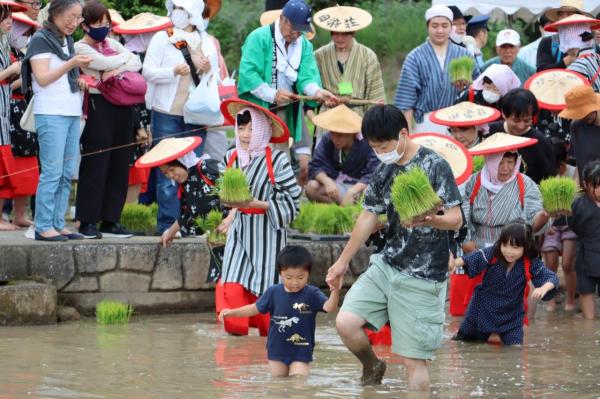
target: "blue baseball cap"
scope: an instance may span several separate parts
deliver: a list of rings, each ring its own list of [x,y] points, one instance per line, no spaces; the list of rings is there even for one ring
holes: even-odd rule
[[[312,10],[303,0],[290,0],[285,5],[282,10],[282,15],[288,19],[291,23],[294,31],[299,32],[311,32]]]

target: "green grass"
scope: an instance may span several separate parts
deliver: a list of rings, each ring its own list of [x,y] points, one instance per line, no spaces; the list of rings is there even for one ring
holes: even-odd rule
[[[217,210],[212,210],[204,217],[199,217],[195,219],[196,226],[200,227],[203,231],[207,232],[207,240],[209,244],[216,246],[224,245],[226,240],[226,234],[220,233],[216,230],[223,220],[223,216],[221,211]]]
[[[327,204],[312,202],[306,202],[301,205],[299,214],[292,223],[292,227],[302,233],[311,233],[323,235],[341,235],[352,231],[357,214],[357,210],[356,206],[342,207],[336,204]]]
[[[544,208],[551,216],[559,214],[571,214],[571,206],[577,195],[578,190],[576,182],[572,179],[568,177],[553,177],[541,181],[539,186]]]
[[[229,168],[224,172],[222,177],[219,180],[215,189],[215,190],[222,202],[229,203],[238,203],[251,200],[252,196],[250,192],[250,188],[247,182],[244,172],[238,168]]]
[[[148,235],[150,235],[154,233],[156,229],[156,225],[158,209],[158,205],[155,203],[149,206],[140,204],[125,204],[121,216],[120,222],[127,230],[134,232],[143,232]]]
[[[391,190],[391,199],[403,225],[409,225],[413,222],[421,217],[435,212],[437,208],[442,202],[433,189],[427,176],[421,168],[416,167],[407,172],[399,174],[395,177]]]
[[[133,312],[133,306],[116,301],[104,300],[97,304],[96,309],[96,317],[98,324],[106,325],[117,324],[124,324],[128,323]]]

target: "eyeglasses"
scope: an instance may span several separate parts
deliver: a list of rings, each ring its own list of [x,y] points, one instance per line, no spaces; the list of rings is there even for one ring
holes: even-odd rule
[[[79,25],[80,23],[84,21],[84,18],[80,15],[78,16],[69,16],[65,18],[66,23],[71,24],[75,24]]]
[[[38,1],[30,1],[32,2],[20,0],[16,0],[16,2],[29,5],[30,7],[34,9],[39,10],[42,8],[43,4],[42,2]]]

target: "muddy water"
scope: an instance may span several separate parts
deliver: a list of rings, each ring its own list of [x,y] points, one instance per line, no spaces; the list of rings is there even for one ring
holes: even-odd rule
[[[506,348],[489,344],[465,344],[449,340],[458,327],[460,319],[448,319],[444,343],[431,367],[432,387],[430,394],[407,394],[404,371],[398,360],[387,347],[378,347],[377,352],[390,363],[383,385],[376,388],[363,388],[357,382],[360,372],[359,365],[344,347],[335,332],[332,316],[320,316],[312,375],[305,381],[298,379],[272,379],[267,375],[265,339],[255,336],[242,338],[225,336],[208,314],[153,317],[137,319],[127,326],[99,327],[91,320],[66,325],[20,328],[0,328],[0,399],[33,397],[38,398],[370,398],[463,398],[472,397],[495,398],[600,398],[600,322],[580,321],[561,313],[552,314],[539,311],[536,320],[526,334],[526,345],[522,348]]]

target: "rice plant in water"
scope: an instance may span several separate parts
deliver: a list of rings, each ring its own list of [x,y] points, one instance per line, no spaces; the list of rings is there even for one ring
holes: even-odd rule
[[[544,208],[551,216],[555,216],[559,214],[571,215],[571,206],[577,194],[578,189],[575,181],[568,177],[553,177],[541,181],[539,188],[541,193]]]
[[[473,173],[476,173],[482,170],[484,166],[485,162],[485,160],[484,156],[478,155],[473,157]]]
[[[133,306],[116,301],[104,300],[97,304],[96,309],[96,317],[98,324],[106,325],[113,324],[124,324],[128,323],[133,312]]]
[[[451,61],[449,65],[449,75],[452,82],[463,81],[472,82],[472,76],[474,65],[474,58],[467,56],[457,58]]]
[[[437,209],[442,202],[433,189],[427,176],[421,168],[416,167],[406,172],[397,175],[395,178],[391,188],[391,201],[398,214],[403,225],[409,225],[420,218],[436,212]]]
[[[120,223],[127,229],[134,232],[142,232],[146,234],[152,234],[156,229],[156,224],[158,208],[158,205],[155,203],[149,206],[140,204],[125,204],[121,216]]]
[[[200,228],[207,233],[207,240],[209,244],[216,246],[221,246],[225,244],[226,239],[226,235],[217,231],[217,227],[222,223],[223,217],[222,212],[218,210],[211,210],[208,214],[203,217],[199,217],[195,219],[196,226]]]
[[[238,203],[248,201],[252,199],[252,196],[250,192],[250,188],[247,182],[246,177],[242,170],[238,168],[228,168],[223,174],[221,178],[218,182],[216,191],[222,202],[229,203]]]

